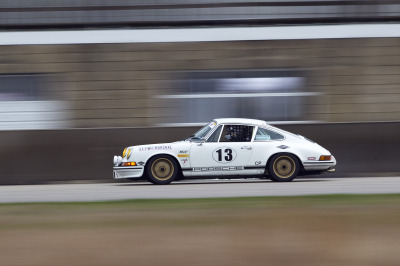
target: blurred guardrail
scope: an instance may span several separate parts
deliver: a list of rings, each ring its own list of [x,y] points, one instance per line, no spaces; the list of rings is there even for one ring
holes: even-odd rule
[[[0,184],[24,184],[51,181],[86,180],[112,180],[112,159],[114,155],[121,154],[124,147],[131,145],[168,142],[183,139],[198,129],[193,127],[171,128],[154,127],[150,128],[102,129],[43,130],[21,131],[0,131]],[[341,177],[358,175],[365,176],[391,175],[400,173],[399,155],[400,145],[400,122],[381,122],[379,123],[358,123],[291,125],[280,126],[280,128],[305,136],[317,142],[332,152],[338,160],[337,171],[333,176]]]
[[[134,0],[129,1],[123,0],[79,0],[75,1],[53,0],[32,1],[28,0],[15,1],[11,0],[0,1],[0,28],[38,28],[102,26],[143,26],[206,25],[264,23],[300,23],[315,22],[319,23],[330,22],[389,21],[400,19],[400,2],[393,0],[338,0],[334,1],[322,0],[303,1],[299,0],[246,1],[240,0],[172,0],[166,1],[150,0],[146,1]]]

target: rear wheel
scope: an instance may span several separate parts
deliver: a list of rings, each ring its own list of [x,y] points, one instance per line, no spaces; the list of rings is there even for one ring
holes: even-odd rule
[[[290,154],[277,154],[272,157],[270,162],[268,166],[268,170],[271,178],[271,180],[278,182],[288,182],[293,180],[298,174],[300,170],[300,165],[298,159],[294,155]]]
[[[170,156],[166,155],[159,155],[152,158],[149,162],[146,169],[149,181],[155,184],[163,185],[171,183],[176,178],[178,171],[178,166],[174,159]]]

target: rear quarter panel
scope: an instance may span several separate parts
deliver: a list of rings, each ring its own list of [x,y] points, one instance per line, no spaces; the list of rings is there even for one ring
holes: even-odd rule
[[[318,160],[320,155],[326,154],[330,154],[327,150],[323,148],[319,145],[303,139],[292,137],[287,137],[283,140],[267,141],[254,141],[254,150],[251,157],[249,161],[249,165],[267,165],[268,160],[274,155],[280,153],[288,153],[293,154],[298,157],[301,163],[309,160],[310,159],[314,160]]]

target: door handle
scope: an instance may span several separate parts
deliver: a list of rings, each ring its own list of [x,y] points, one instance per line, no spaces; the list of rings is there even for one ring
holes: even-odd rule
[[[252,150],[252,147],[246,146],[240,148],[243,149]]]

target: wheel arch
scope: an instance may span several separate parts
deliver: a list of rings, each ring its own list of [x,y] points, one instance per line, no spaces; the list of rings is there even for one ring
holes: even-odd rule
[[[180,164],[178,159],[172,154],[166,153],[158,153],[150,156],[147,160],[145,166],[145,168],[146,170],[149,164],[149,163],[152,159],[153,158],[157,156],[167,156],[173,158],[173,159],[176,163],[178,167],[178,176],[181,177],[182,175],[182,168]]]
[[[265,168],[267,171],[272,158],[276,155],[285,155],[289,154],[295,156],[297,159],[300,165],[300,172],[304,172],[305,171],[304,168],[303,163],[300,159],[300,157],[296,154],[292,152],[284,152],[278,151],[280,152],[276,152],[272,154],[271,154],[266,163]]]

